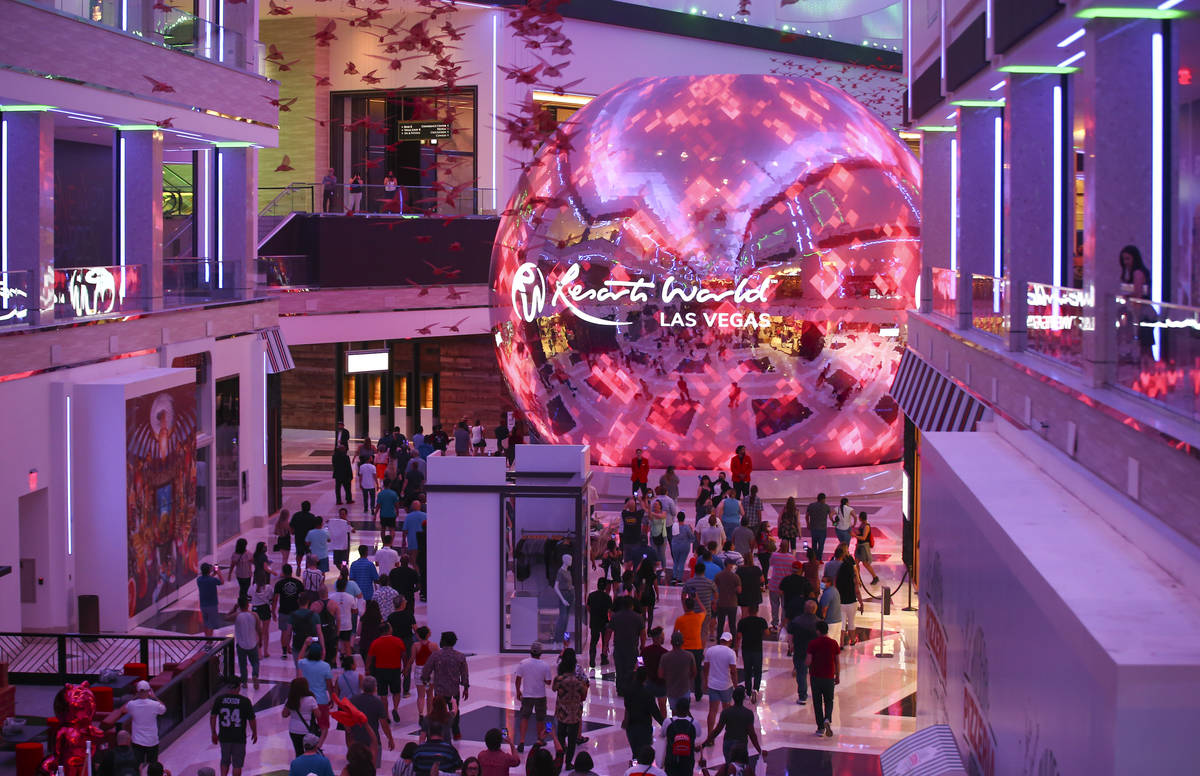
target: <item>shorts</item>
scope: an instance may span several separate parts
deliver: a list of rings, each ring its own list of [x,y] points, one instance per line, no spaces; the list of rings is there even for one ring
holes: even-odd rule
[[[373,675],[376,679],[378,686],[378,692],[380,696],[388,694],[400,694],[403,689],[403,670],[400,668],[375,668]]]
[[[352,639],[353,634],[353,630],[345,630],[339,631],[338,635],[338,639],[340,642],[349,643]]]
[[[874,559],[869,544],[865,542],[859,542],[856,547],[854,555],[859,562],[872,563]]]
[[[269,603],[262,605],[258,605],[254,607],[254,611],[262,622],[268,622],[271,618],[271,611]]]
[[[648,682],[645,684],[645,688],[654,698],[666,697],[666,689],[665,685],[653,682]]]
[[[486,441],[481,440],[472,444],[473,446],[479,449],[482,449],[486,447]]]
[[[858,603],[851,604],[842,604],[843,622],[843,626],[846,631],[851,631],[855,630],[855,616]]]
[[[278,626],[281,631],[291,628],[291,613],[286,613],[280,612],[278,615]]]
[[[733,691],[732,687],[727,689],[719,690],[709,687],[711,688],[707,688],[707,694],[710,701],[713,701],[725,703],[732,703]]]
[[[220,752],[220,763],[223,769],[230,766],[236,769],[240,769],[244,766],[246,750],[246,745],[245,741],[237,742],[238,743],[221,741],[219,744]]]
[[[531,716],[534,716],[539,724],[545,720],[547,709],[547,697],[533,698],[526,697],[522,699],[520,708],[518,714],[518,719],[527,719]]]
[[[623,560],[627,563],[636,563],[642,559],[644,547],[640,543],[636,544],[624,544],[622,548]]]
[[[202,606],[201,609],[202,620],[204,629],[213,630],[220,628],[225,624],[220,614],[219,607],[212,607]]]
[[[389,528],[394,530],[396,526],[396,516],[388,517],[380,516],[379,518],[380,524],[382,528]]]

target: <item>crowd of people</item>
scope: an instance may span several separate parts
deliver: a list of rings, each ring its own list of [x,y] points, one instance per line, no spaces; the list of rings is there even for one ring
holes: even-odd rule
[[[476,756],[461,754],[460,705],[470,697],[470,672],[454,632],[433,633],[416,618],[416,605],[425,595],[424,459],[454,445],[456,454],[478,454],[481,425],[462,423],[452,437],[388,434],[374,446],[367,439],[356,449],[359,489],[371,531],[379,531],[379,543],[355,543],[349,484],[338,483],[337,515],[324,520],[306,500],[294,514],[282,510],[274,526],[275,544],[237,539],[227,567],[203,564],[196,584],[204,633],[232,624],[238,676],[212,706],[211,738],[220,751],[220,776],[240,776],[249,744],[259,737],[254,707],[244,693],[259,686],[261,661],[272,656],[272,629],[277,630],[276,653],[295,669],[282,710],[294,753],[290,776],[333,776],[334,766],[322,750],[334,729],[344,730],[345,763],[340,776],[377,774],[385,750],[397,750],[403,702],[415,695],[419,736],[402,744],[391,765],[392,774],[505,774],[524,763],[526,775],[594,774],[582,726],[594,668],[612,667],[631,764],[626,774],[686,775],[707,769],[705,751],[721,741],[721,774],[740,774],[761,747],[756,710],[763,688],[765,641],[781,642],[791,657],[798,705],[812,703],[815,734],[832,737],[832,712],[842,652],[860,641],[855,618],[878,578],[871,564],[874,533],[865,511],[854,510],[846,497],[833,507],[822,492],[801,511],[793,497],[785,501],[774,529],[766,520],[747,451],[738,446],[726,474],[699,477],[692,520],[680,507],[680,477],[670,465],[651,491],[648,462],[639,449],[630,465],[632,492],[622,506],[616,533],[590,558],[599,578],[581,597],[587,614],[587,665],[568,638],[552,666],[536,642],[512,675],[517,736],[502,728],[489,729]],[[130,760],[149,764],[157,760],[156,716],[166,708],[141,684],[134,699],[113,714],[131,722]],[[682,612],[655,622],[661,592],[678,586]],[[227,582],[237,584],[236,604],[227,612],[218,604],[218,588]],[[348,431],[338,427],[335,459],[349,447]],[[829,557],[824,551],[831,528],[837,541]],[[526,755],[532,722],[534,741]]]

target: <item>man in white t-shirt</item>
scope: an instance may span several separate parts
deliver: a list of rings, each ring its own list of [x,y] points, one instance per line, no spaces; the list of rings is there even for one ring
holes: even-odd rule
[[[720,635],[719,644],[707,648],[704,653],[703,676],[709,700],[707,728],[710,734],[715,727],[720,711],[732,705],[732,691],[737,682],[737,656],[730,645],[733,639],[732,634],[727,631]]]
[[[516,698],[520,705],[518,712],[519,724],[518,752],[523,752],[528,723],[531,715],[536,717],[538,743],[544,743],[546,734],[544,727],[547,707],[547,689],[553,677],[550,666],[540,659],[543,649],[539,641],[530,645],[530,657],[521,661],[515,670]]]
[[[392,548],[393,538],[393,534],[383,534],[381,538],[382,546],[375,552],[375,560],[380,577],[387,576],[390,572],[397,564],[399,560],[399,554]]]
[[[105,722],[108,726],[116,725],[121,718],[128,716],[131,722],[131,735],[133,748],[137,755],[139,764],[157,762],[159,745],[158,717],[166,712],[166,706],[155,697],[149,682],[142,680],[135,685],[136,697],[112,712],[106,717]]]
[[[351,648],[353,632],[353,626],[352,613],[355,609],[357,604],[355,597],[346,590],[349,582],[347,578],[339,577],[335,584],[335,591],[329,595],[329,600],[336,604],[337,612],[339,650],[342,655],[347,656],[352,654]]]
[[[352,528],[346,518],[348,511],[344,508],[339,508],[337,517],[331,518],[325,526],[329,536],[329,546],[332,551],[335,566],[340,569],[348,563],[349,555],[349,541]]]
[[[376,478],[377,472],[375,464],[369,458],[359,464],[359,482],[363,496],[363,514],[371,514],[375,511]]]

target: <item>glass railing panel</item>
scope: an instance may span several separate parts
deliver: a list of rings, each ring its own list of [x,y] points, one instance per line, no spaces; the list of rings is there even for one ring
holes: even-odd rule
[[[0,327],[22,326],[27,324],[31,307],[29,288],[29,273],[25,271],[0,272]]]
[[[972,327],[980,331],[1000,337],[1006,337],[1009,330],[1009,321],[1006,307],[1007,281],[1003,278],[999,278],[988,275],[971,274],[972,299]]]
[[[259,256],[257,263],[257,283],[260,287],[295,288],[313,287],[317,282],[317,277],[313,267],[313,260],[308,255],[277,255],[273,256]]]
[[[91,266],[54,269],[54,292],[52,308],[55,320],[63,320],[96,318],[144,309],[146,295],[143,288],[141,266]]]
[[[206,302],[232,299],[237,296],[237,289],[245,285],[238,276],[241,262],[228,260],[220,261],[199,257],[163,260],[163,303],[165,307],[199,304]]]
[[[932,271],[932,312],[954,321],[957,316],[956,300],[957,296],[957,282],[958,274],[956,270],[934,267]]]
[[[1117,296],[1115,300],[1117,341],[1116,384],[1162,406],[1195,419],[1200,419],[1200,308],[1161,303],[1125,296]]]
[[[1083,333],[1093,331],[1095,324],[1095,308],[1093,295],[1081,289],[1029,282],[1026,289],[1026,350],[1054,359],[1075,369],[1083,369]]]

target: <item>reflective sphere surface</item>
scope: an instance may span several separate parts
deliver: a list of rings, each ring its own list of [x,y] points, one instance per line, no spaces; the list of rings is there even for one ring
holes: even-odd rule
[[[736,445],[745,443],[758,470],[862,465],[895,460],[901,455],[901,414],[887,393],[902,350],[903,310],[912,303],[919,265],[919,164],[895,134],[846,93],[814,80],[760,74],[637,79],[602,95],[575,114],[524,173],[500,224],[492,259],[493,319],[500,368],[527,422],[544,441],[591,445],[595,463],[625,466],[640,447],[655,466],[725,469]]]

